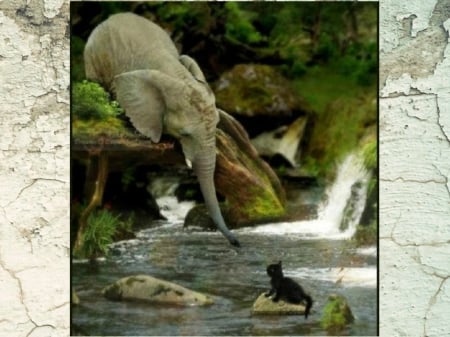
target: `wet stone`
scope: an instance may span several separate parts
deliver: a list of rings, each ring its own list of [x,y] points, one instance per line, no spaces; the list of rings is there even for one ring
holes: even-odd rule
[[[272,301],[271,297],[266,297],[265,293],[261,293],[254,303],[252,309],[252,314],[257,315],[304,315],[305,311],[305,306],[300,304],[294,304],[288,303],[282,300],[275,302]]]
[[[123,278],[108,286],[102,290],[102,294],[107,298],[111,300],[118,301],[136,300],[154,303],[161,303],[185,306],[210,305],[214,303],[212,299],[208,296],[186,288],[176,284],[146,275],[136,275]]]

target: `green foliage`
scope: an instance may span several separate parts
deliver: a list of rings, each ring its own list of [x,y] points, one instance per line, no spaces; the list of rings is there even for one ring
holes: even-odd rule
[[[335,62],[336,68],[343,75],[351,77],[358,85],[367,86],[376,82],[378,71],[376,53],[377,55],[377,42],[354,42],[346,49],[344,54]]]
[[[315,52],[315,57],[319,59],[323,62],[327,62],[336,58],[338,53],[338,47],[336,43],[328,33],[324,33],[320,35],[317,48]]]
[[[124,120],[119,117],[124,113],[123,110],[116,101],[111,101],[110,96],[99,84],[85,80],[74,83],[72,91],[72,130],[74,138],[80,140],[86,138],[91,138],[97,135],[107,135],[120,137],[132,135],[132,131],[126,128]]]
[[[358,146],[361,138],[366,133],[366,125],[376,122],[376,88],[375,84],[369,87],[360,88],[352,79],[334,71],[334,67],[315,67],[308,70],[307,74],[294,82],[294,87],[305,99],[313,111],[310,115],[311,125],[309,132],[308,144],[303,154],[303,168],[309,173],[331,178],[337,163],[347,154]],[[374,137],[372,146],[376,146],[376,141]]]
[[[85,71],[84,67],[83,54],[85,43],[80,37],[73,35],[71,38],[71,53],[72,57],[71,62],[71,78],[72,82],[82,81],[85,77]]]
[[[236,2],[226,2],[225,7],[227,10],[226,35],[230,38],[248,44],[252,44],[260,42],[263,40],[263,36],[259,33],[253,25],[252,22],[257,17],[257,13],[249,11],[242,9],[240,3]]]
[[[122,172],[121,180],[122,186],[123,191],[127,190],[130,184],[135,181],[135,179],[136,167],[132,166],[131,167],[124,168],[126,169]]]
[[[123,217],[119,215],[121,219],[118,224],[118,226],[114,236],[113,239],[115,241],[133,238],[134,236],[133,230],[133,226],[135,222],[135,214],[136,213],[132,212],[131,213],[126,219],[122,219]]]
[[[378,230],[377,219],[375,219],[371,224],[367,226],[359,225],[352,239],[356,244],[358,246],[365,246],[377,244],[378,238]],[[377,207],[376,203],[375,205],[374,203],[373,207]]]
[[[292,77],[299,77],[305,74],[307,70],[307,68],[305,64],[300,60],[294,60],[292,63],[292,65],[289,72],[291,78]]]
[[[109,211],[102,209],[104,210],[97,210],[92,212],[88,218],[87,227],[82,237],[82,242],[80,250],[74,253],[77,257],[94,258],[100,255],[106,255],[108,252],[108,247],[113,241],[114,234],[119,226],[120,220],[119,216],[114,216]]]
[[[81,120],[95,119],[99,120],[111,117],[116,117],[123,112],[118,103],[110,100],[110,95],[97,83],[84,80],[81,82],[75,82],[73,86],[72,97],[72,109],[73,117]]]
[[[174,31],[179,32],[185,32],[187,27],[194,32],[197,33],[207,34],[213,21],[210,8],[207,3],[201,2],[148,2],[143,5],[145,9],[155,12],[159,21],[169,24]]]
[[[115,240],[123,238],[128,238],[133,234],[134,214],[131,214],[127,219],[122,220],[120,214],[114,216],[108,209],[101,209],[93,211],[89,216],[86,229],[81,240],[81,248],[73,254],[79,258],[85,258],[94,259],[99,256],[108,254],[110,244],[112,244]]]

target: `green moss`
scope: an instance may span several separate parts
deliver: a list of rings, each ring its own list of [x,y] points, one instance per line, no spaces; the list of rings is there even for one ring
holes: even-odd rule
[[[123,110],[116,101],[112,101],[109,94],[97,83],[85,80],[83,81],[74,83],[72,93],[72,113],[74,118],[84,120],[96,119],[98,120],[106,118],[115,117],[123,113]]]
[[[269,218],[275,218],[281,216],[285,213],[285,209],[276,196],[272,190],[266,190],[262,191],[259,189],[254,193],[255,197],[252,203],[249,203],[247,209],[243,208],[247,215],[248,214],[249,218],[257,219],[262,217]]]
[[[274,101],[274,95],[279,95],[281,100],[289,101],[291,93],[291,89],[287,80],[281,76],[279,72],[272,66],[258,64],[253,66],[245,65],[238,65],[234,67],[232,71],[225,75],[224,79],[229,81],[234,84],[216,91],[216,98],[218,105],[229,111],[235,111],[246,114],[263,113],[271,112],[270,111]],[[253,72],[250,79],[248,75],[249,71]]]
[[[378,238],[378,230],[377,219],[375,219],[371,224],[367,226],[359,225],[352,239],[356,244],[358,246],[365,246],[377,244]]]
[[[120,301],[122,298],[122,290],[121,286],[117,283],[115,283],[103,289],[102,292],[103,296],[111,300]]]
[[[248,195],[250,196],[247,203],[243,204],[241,203],[240,211],[248,217],[248,219],[267,219],[276,218],[284,215],[286,210],[278,197],[272,187],[272,184],[269,178],[263,170],[258,166],[256,162],[246,156],[243,156],[239,159],[244,162],[246,167],[258,177],[263,183],[251,185],[248,189]]]
[[[107,135],[120,137],[131,136],[133,132],[125,126],[123,119],[119,118],[124,112],[117,102],[110,99],[110,96],[99,84],[85,80],[83,81],[74,83],[72,91],[72,131],[74,138],[78,140],[88,138],[93,138],[99,135]]]
[[[361,139],[366,133],[367,125],[375,125],[377,120],[376,89],[375,84],[369,87],[361,87],[352,80],[338,73],[335,68],[311,68],[302,79],[294,81],[295,90],[304,98],[311,108],[312,112],[310,118],[311,123],[310,136],[303,156],[303,167],[308,173],[320,175],[331,179],[337,163],[346,155],[358,147]],[[373,166],[376,159],[376,137],[365,152],[368,160],[367,165]]]
[[[368,170],[372,170],[378,167],[377,156],[377,143],[376,139],[372,139],[372,140],[368,142],[364,145],[362,149],[362,153],[364,157],[364,162],[365,166]]]
[[[125,283],[126,283],[127,286],[131,286],[135,283],[144,283],[145,281],[143,279],[133,276],[129,277],[128,277]]]
[[[344,298],[338,295],[330,295],[328,301],[323,310],[323,313],[320,324],[322,328],[331,331],[338,331],[343,329],[350,323],[354,320],[354,318],[350,309]]]

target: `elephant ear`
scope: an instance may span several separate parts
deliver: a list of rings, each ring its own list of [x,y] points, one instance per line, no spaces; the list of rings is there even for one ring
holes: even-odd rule
[[[198,64],[197,64],[195,60],[190,57],[186,55],[181,55],[179,58],[180,61],[188,70],[194,77],[196,79],[206,84],[206,79]]]
[[[120,74],[115,77],[114,82],[114,86],[117,100],[124,109],[126,114],[130,119],[133,125],[139,132],[148,137],[155,143],[159,142],[163,131],[163,115],[166,108],[164,97],[156,83],[153,71],[147,70],[138,70]]]

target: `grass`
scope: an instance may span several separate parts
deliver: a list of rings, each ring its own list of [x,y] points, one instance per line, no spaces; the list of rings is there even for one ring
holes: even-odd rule
[[[322,175],[328,178],[332,178],[336,163],[352,150],[356,148],[359,142],[366,132],[366,126],[377,123],[377,108],[376,101],[377,97],[376,84],[365,86],[360,84],[353,78],[340,73],[336,68],[328,67],[313,67],[302,77],[294,81],[294,88],[305,100],[313,112],[310,125],[310,137],[303,160],[305,164],[304,168],[308,173]]]
[[[109,247],[115,240],[125,237],[131,233],[134,220],[134,215],[131,215],[127,220],[122,220],[120,214],[114,216],[108,209],[99,209],[90,214],[85,232],[83,234],[81,248],[73,254],[78,258],[88,258],[93,260],[99,256],[104,256],[108,255]]]
[[[96,210],[88,217],[88,224],[82,238],[82,244],[80,250],[74,253],[77,257],[94,259],[100,255],[107,255],[108,251],[108,246],[113,242],[113,238],[119,225],[120,220],[118,215],[116,216],[112,215],[108,210]]]

